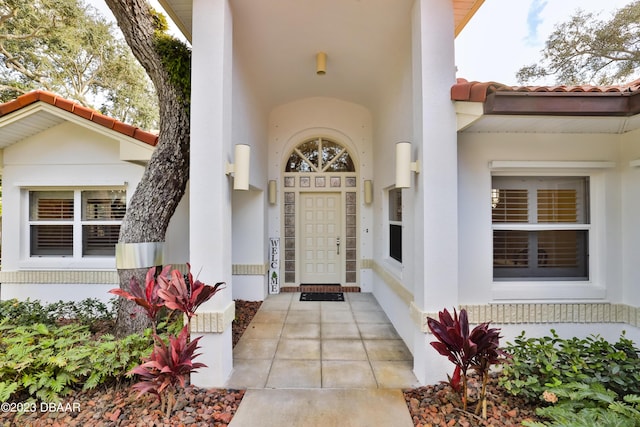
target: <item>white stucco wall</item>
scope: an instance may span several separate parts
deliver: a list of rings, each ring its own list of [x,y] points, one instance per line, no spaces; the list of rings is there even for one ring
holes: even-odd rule
[[[460,304],[480,304],[506,300],[524,301],[539,300],[548,301],[599,300],[622,303],[623,288],[621,271],[623,266],[621,215],[621,172],[629,167],[620,155],[620,136],[616,135],[497,133],[462,133],[459,137],[460,269]],[[549,167],[527,170],[514,169],[501,173],[527,175],[589,175],[591,191],[591,227],[590,236],[591,247],[590,282],[566,282],[549,283],[541,282],[522,282],[510,287],[493,281],[491,246],[492,242],[490,194],[492,173],[489,163],[496,160],[560,161],[575,162],[571,167]],[[580,162],[603,161],[615,162],[615,166],[608,168],[580,168]]]
[[[30,257],[28,239],[28,190],[32,189],[117,187],[126,189],[128,198],[130,198],[143,173],[143,166],[121,161],[119,140],[72,122],[65,122],[4,149],[3,158],[3,199],[2,272],[37,270],[115,271],[115,257],[90,257],[82,258],[60,257]],[[105,291],[112,288],[112,284],[66,283],[3,283],[0,298],[5,299],[16,297],[23,299],[27,298],[53,301],[64,300],[76,300],[92,297],[108,300],[110,296]]]
[[[278,204],[268,207],[268,233],[270,237],[281,237],[282,177],[285,162],[295,146],[313,137],[327,137],[345,146],[349,151],[356,165],[360,193],[362,193],[364,180],[374,179],[374,188],[376,185],[373,169],[372,136],[372,119],[370,111],[363,106],[333,98],[313,97],[295,101],[277,107],[272,110],[269,120],[269,167],[268,171],[269,179],[276,179],[278,183]],[[373,255],[373,205],[359,203],[359,259],[370,259]],[[371,291],[371,283],[365,274],[360,276],[365,280],[360,283],[363,291]],[[374,193],[374,200],[378,196]]]
[[[620,298],[628,304],[638,307],[640,306],[640,269],[638,265],[640,250],[640,213],[640,165],[629,163],[640,160],[640,129],[621,136],[621,155],[620,168],[622,172],[622,215],[621,222],[623,231],[622,236],[622,251],[623,256],[622,267],[622,280],[624,287]]]
[[[266,231],[266,223],[268,172],[268,139],[267,134],[268,124],[268,114],[260,104],[256,96],[257,91],[242,60],[241,52],[234,56],[232,138],[233,144],[250,144],[251,150],[250,191],[232,191],[232,264],[236,266],[252,266],[248,268],[241,268],[236,270],[257,271],[260,265],[264,266],[267,261],[268,246],[268,237]],[[263,300],[267,293],[265,274],[234,274],[232,278],[233,286],[233,298],[252,301]]]

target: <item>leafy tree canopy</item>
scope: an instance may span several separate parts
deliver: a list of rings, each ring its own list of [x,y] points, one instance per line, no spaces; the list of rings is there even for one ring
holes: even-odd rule
[[[547,80],[554,79],[556,84],[575,85],[584,84],[605,85],[625,83],[638,77],[640,69],[640,1],[635,1],[616,11],[611,20],[600,20],[594,14],[578,11],[566,22],[558,25],[548,39],[542,52],[542,59],[539,63],[521,68],[516,76],[521,84],[528,84],[537,79]]]
[[[114,25],[108,22],[95,8],[85,5],[82,0],[3,0],[0,4],[0,101],[7,101],[23,93],[36,89],[48,90],[117,119],[147,129],[158,128],[158,105],[153,86],[144,70],[135,59],[128,46],[115,30]]]

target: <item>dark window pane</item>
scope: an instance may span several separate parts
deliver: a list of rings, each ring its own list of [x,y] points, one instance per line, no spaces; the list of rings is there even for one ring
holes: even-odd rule
[[[31,243],[31,256],[71,256],[73,253],[73,225],[31,225],[30,229]]]
[[[549,279],[556,278],[564,280],[588,280],[588,231],[584,230],[511,231],[496,230],[493,235],[494,253],[494,260],[493,269],[495,278],[512,279],[519,279],[544,278]]]
[[[120,225],[85,225],[82,227],[83,233],[83,256],[115,256],[115,246],[118,241]]]
[[[395,225],[391,224],[389,231],[389,242],[390,240],[389,253],[390,257],[402,263],[402,225]]]

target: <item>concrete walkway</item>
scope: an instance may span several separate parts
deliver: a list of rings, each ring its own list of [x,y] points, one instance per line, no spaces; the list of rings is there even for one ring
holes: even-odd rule
[[[300,426],[409,427],[413,424],[400,389],[415,387],[418,381],[412,372],[412,356],[373,296],[367,293],[345,293],[345,302],[317,302],[299,301],[300,293],[284,293],[270,296],[266,299],[234,350],[234,371],[227,384],[227,388],[248,389],[230,426],[235,427]]]

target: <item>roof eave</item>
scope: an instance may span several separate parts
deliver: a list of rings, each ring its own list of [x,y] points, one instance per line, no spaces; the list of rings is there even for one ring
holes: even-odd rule
[[[637,96],[640,92],[606,92],[602,93],[584,92],[507,92],[498,91],[488,94],[483,104],[484,115],[542,115],[565,116],[608,116],[629,117],[640,113],[640,97]]]

